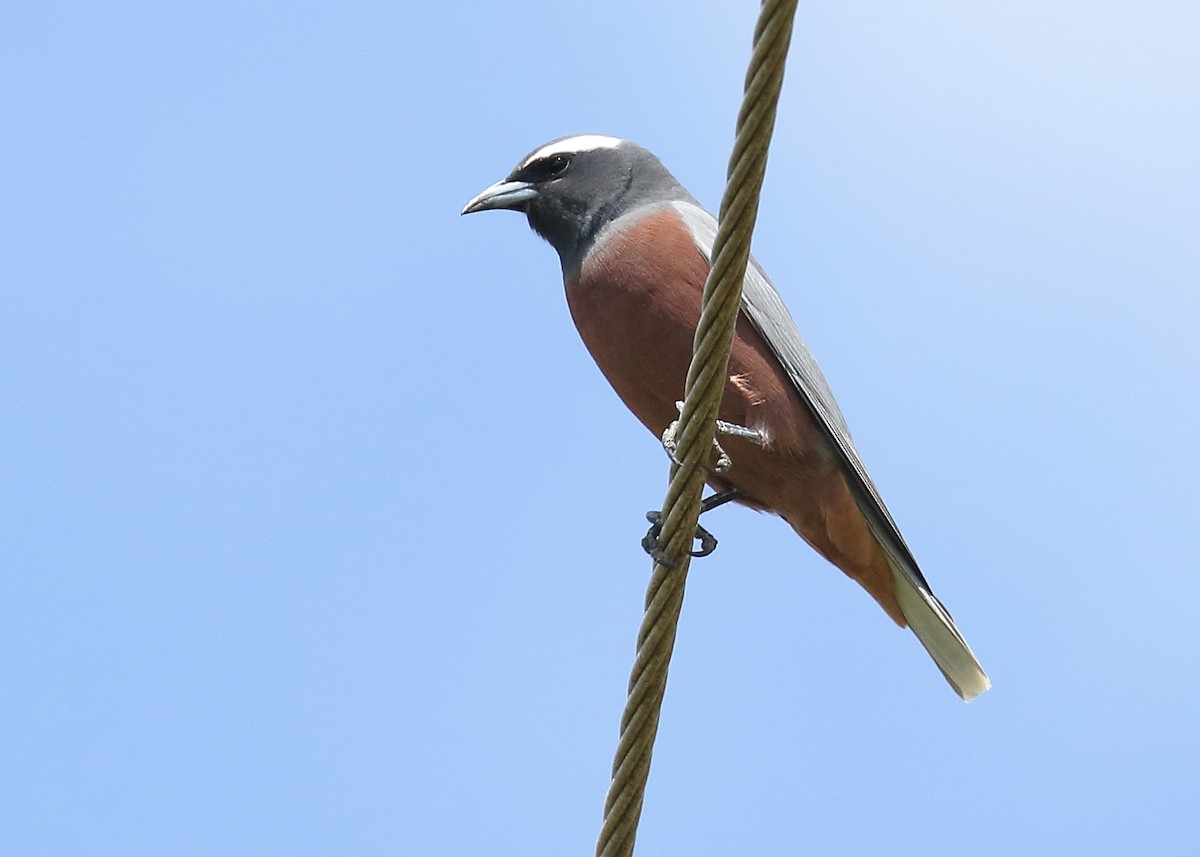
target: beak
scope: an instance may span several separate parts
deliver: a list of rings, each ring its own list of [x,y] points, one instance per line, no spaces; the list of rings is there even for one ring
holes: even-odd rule
[[[462,210],[463,215],[487,210],[500,209],[520,210],[527,201],[539,196],[535,186],[529,182],[504,180],[490,186],[469,201]]]

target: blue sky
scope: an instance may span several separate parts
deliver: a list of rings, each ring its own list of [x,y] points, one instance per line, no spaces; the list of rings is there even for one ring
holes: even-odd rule
[[[589,130],[647,144],[711,208],[718,203],[756,8],[751,4],[517,2],[417,9],[382,3],[21,3],[0,13],[0,578],[0,853],[18,855],[589,854],[596,838],[649,564],[639,547],[644,511],[661,503],[667,468],[662,451],[610,392],[570,326],[554,254],[511,213],[458,218],[462,203],[545,139]],[[1192,854],[1199,834],[1196,521],[1200,232],[1200,14],[1193,3],[802,3],[754,245],[836,390],[862,454],[927,574],[991,674],[995,689],[968,707],[957,701],[913,639],[775,520],[736,508],[713,513],[721,549],[693,567],[639,840],[639,854]]]

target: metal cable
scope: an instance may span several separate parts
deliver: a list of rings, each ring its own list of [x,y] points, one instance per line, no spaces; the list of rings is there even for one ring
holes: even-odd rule
[[[715,435],[715,423],[723,391],[749,251],[798,0],[763,0],[755,35],[712,255],[712,265],[705,287],[677,435],[676,465],[673,461],[661,518],[660,555],[653,568],[612,773],[603,823],[596,849],[597,857],[627,857],[632,856],[684,593],[692,543]]]

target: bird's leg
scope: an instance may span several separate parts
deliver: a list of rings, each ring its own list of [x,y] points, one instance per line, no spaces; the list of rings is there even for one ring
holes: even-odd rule
[[[722,435],[736,437],[747,440],[760,446],[766,446],[769,440],[768,435],[764,431],[718,420],[716,420],[716,436]],[[674,420],[664,431],[661,439],[664,449],[675,463],[682,464],[676,456],[677,448],[677,435],[679,420]],[[716,476],[728,472],[733,462],[714,436],[713,446],[717,456],[717,462],[711,470]],[[683,401],[676,401],[676,407],[682,413]]]
[[[645,516],[651,525],[641,543],[645,551],[656,561],[670,566],[675,564],[665,562],[659,542],[662,526],[662,511],[648,511]],[[745,497],[739,489],[734,488],[715,493],[701,501],[700,514],[704,513],[727,503]],[[700,542],[699,550],[690,551],[691,557],[701,557],[709,555],[717,548],[718,540],[708,531],[698,524],[693,538]]]

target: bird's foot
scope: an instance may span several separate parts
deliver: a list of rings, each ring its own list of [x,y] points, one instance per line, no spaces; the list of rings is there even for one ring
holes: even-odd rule
[[[718,420],[716,420],[716,436],[713,441],[713,446],[717,459],[710,471],[719,476],[726,473],[732,465],[732,461],[717,439],[720,435],[731,436],[747,440],[759,446],[766,446],[770,439],[765,431]],[[661,438],[664,449],[676,464],[682,464],[677,457],[677,436],[679,421],[675,420],[668,425]],[[676,401],[676,408],[682,413],[683,401]]]
[[[660,539],[662,527],[662,512],[654,510],[646,513],[646,519],[651,522],[651,526],[641,541],[642,548],[657,562],[668,567],[677,567],[678,563],[666,559],[665,554],[660,543]],[[718,542],[716,538],[702,526],[697,524],[694,537],[700,543],[698,549],[689,551],[690,555],[695,558],[707,556],[716,549]]]
[[[641,542],[643,549],[657,562],[670,567],[676,567],[677,563],[667,560],[660,544],[662,525],[662,512],[655,510],[646,513],[646,519],[652,524]],[[700,543],[698,549],[688,552],[695,558],[707,556],[717,549],[718,540],[707,529],[697,524],[694,537]],[[745,497],[739,489],[729,489],[711,495],[701,502],[700,515],[731,501]]]

